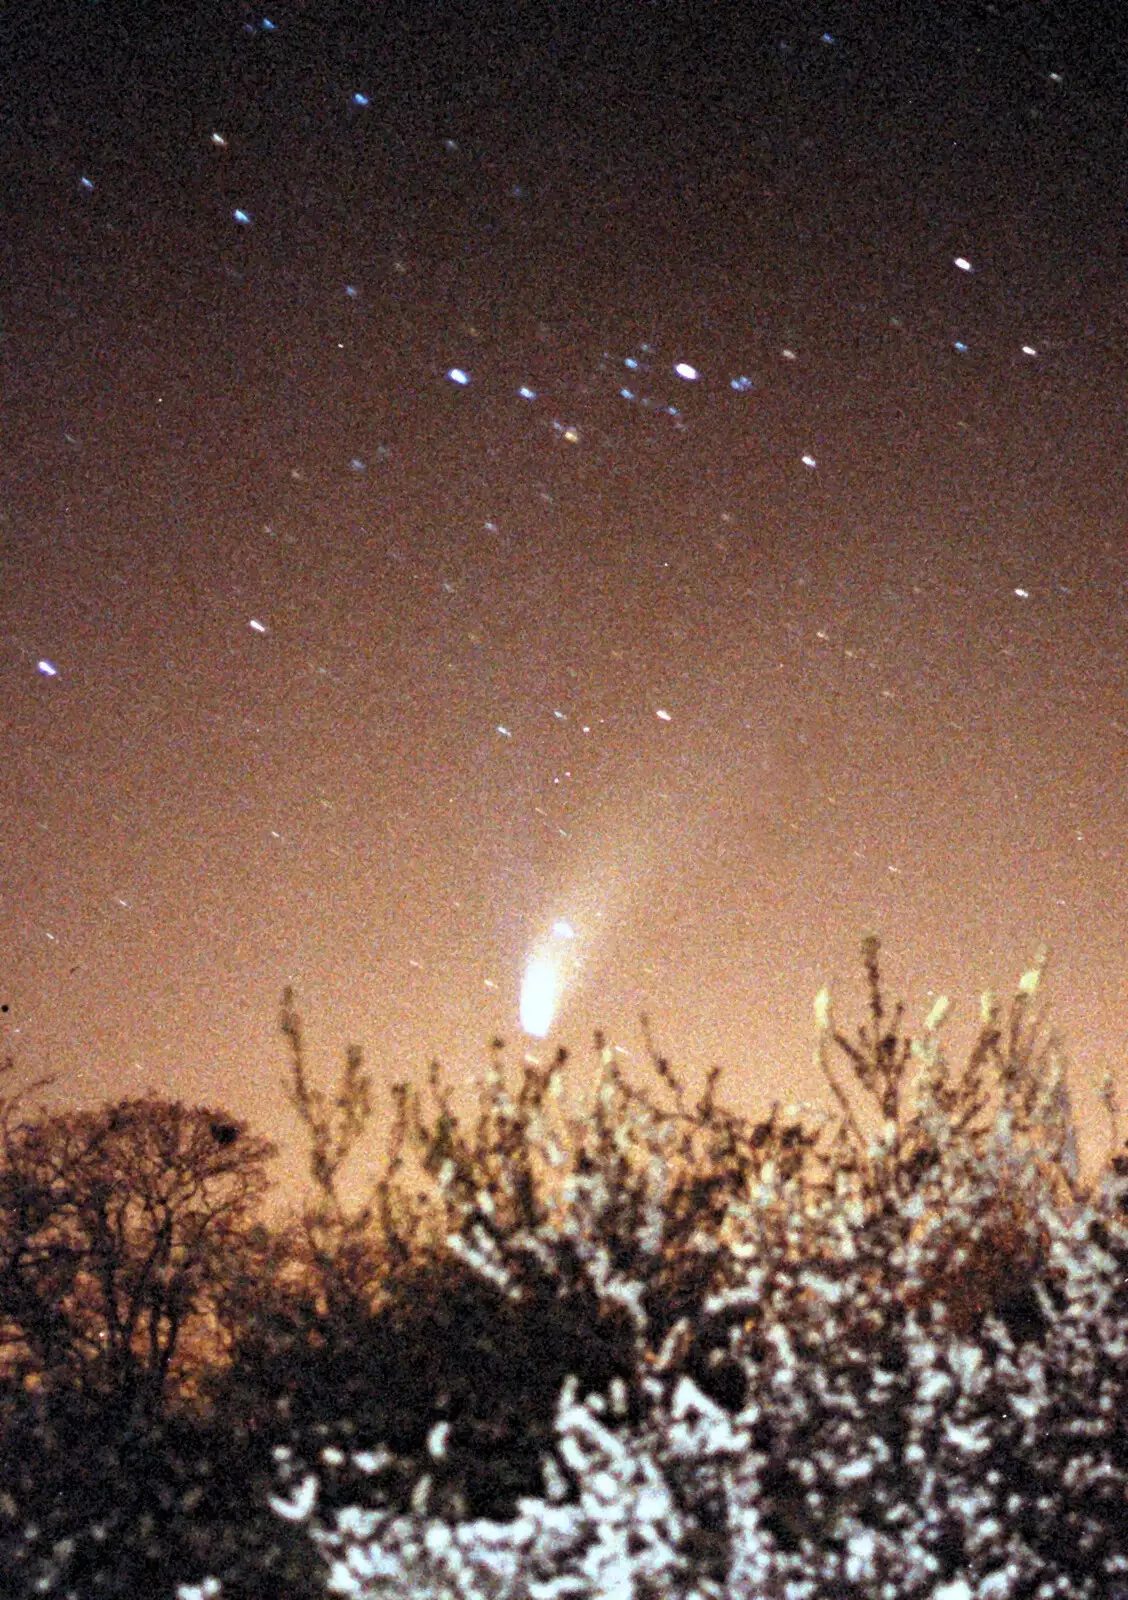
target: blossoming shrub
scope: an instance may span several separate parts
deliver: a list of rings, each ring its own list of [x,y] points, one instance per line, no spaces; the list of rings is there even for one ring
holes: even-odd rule
[[[629,1328],[633,1357],[600,1392],[573,1378],[561,1387],[539,1487],[518,1495],[508,1515],[484,1518],[435,1494],[448,1470],[457,1419],[433,1418],[409,1500],[381,1490],[391,1457],[379,1441],[347,1463],[370,1480],[364,1500],[343,1508],[326,1491],[345,1461],[282,1448],[277,1513],[307,1527],[326,1561],[330,1592],[360,1596],[510,1597],[734,1596],[821,1600],[886,1596],[950,1600],[1128,1596],[1128,1505],[1125,1180],[1119,1157],[1090,1192],[1078,1180],[1060,1052],[1041,1042],[1033,1006],[1041,968],[1025,974],[1008,1017],[987,997],[979,1036],[962,1075],[952,1074],[939,1047],[940,1007],[914,1040],[884,1008],[874,942],[866,943],[871,1021],[852,1040],[834,1028],[826,995],[819,997],[820,1050],[838,1109],[833,1119],[748,1128],[707,1101],[688,1113],[675,1090],[675,1107],[662,1111],[606,1071],[596,1112],[565,1141],[540,1114],[551,1085],[513,1104],[495,1079],[492,1126],[476,1146],[462,1139],[449,1107],[419,1133],[426,1168],[436,1178],[450,1252],[517,1308],[552,1285],[562,1304],[582,1285],[594,1312]],[[851,1069],[844,1083],[828,1060],[835,1044]]]
[[[476,1119],[460,1117],[436,1068],[427,1099],[401,1088],[389,1167],[365,1216],[378,1236],[384,1269],[372,1291],[349,1289],[335,1273],[332,1238],[355,1238],[354,1224],[336,1198],[330,1104],[306,1086],[301,1028],[292,1006],[285,1015],[301,1102],[308,1114],[324,1203],[312,1226],[327,1287],[315,1307],[307,1283],[281,1320],[252,1319],[235,1348],[231,1374],[274,1439],[308,1460],[320,1450],[378,1443],[387,1448],[370,1494],[405,1511],[427,1483],[428,1503],[453,1518],[514,1515],[518,1500],[543,1488],[543,1459],[554,1450],[556,1403],[569,1376],[584,1395],[622,1384],[629,1419],[642,1414],[641,1380],[671,1339],[681,1365],[732,1407],[743,1397],[743,1371],[728,1354],[725,1318],[702,1313],[706,1296],[740,1277],[733,1247],[735,1207],[748,1201],[767,1162],[796,1171],[815,1135],[777,1112],[754,1126],[726,1112],[715,1102],[715,1076],[692,1108],[665,1061],[654,1055],[665,1105],[626,1083],[611,1052],[600,1045],[599,1078],[589,1105],[576,1112],[564,1102],[564,1054],[545,1067],[526,1059],[517,1084],[508,1083],[500,1047],[495,1048]],[[322,1486],[327,1505],[348,1504],[356,1489],[342,1468]],[[441,1463],[431,1459],[426,1442],[440,1426],[446,1440]],[[354,1075],[357,1100],[366,1090]]]

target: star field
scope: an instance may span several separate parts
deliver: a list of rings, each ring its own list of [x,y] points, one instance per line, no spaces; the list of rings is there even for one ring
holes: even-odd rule
[[[4,23],[2,314],[0,920],[5,1049],[73,1100],[158,1090],[224,1104],[287,1139],[277,1002],[293,983],[324,1070],[356,1039],[381,1082],[418,1073],[437,1054],[456,1076],[481,1069],[489,1037],[583,1050],[598,1024],[637,1062],[639,1011],[688,1073],[724,1060],[749,1104],[819,1092],[811,1066],[811,997],[829,979],[849,1017],[863,934],[882,934],[891,984],[919,1007],[949,991],[969,1032],[981,988],[1011,985],[1041,942],[1051,946],[1050,991],[1091,1140],[1100,1074],[1123,1076],[1125,854],[1128,792],[1123,284],[1124,43],[1096,7],[1075,23],[1043,6],[797,4],[498,8],[427,5],[108,7],[51,1]]]

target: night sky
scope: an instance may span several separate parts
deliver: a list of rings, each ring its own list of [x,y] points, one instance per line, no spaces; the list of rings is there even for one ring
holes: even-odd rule
[[[117,4],[38,0],[0,22],[0,726],[0,949],[4,1044],[27,1074],[55,1072],[69,1102],[155,1091],[225,1106],[288,1139],[279,999],[294,984],[320,1072],[356,1040],[380,1082],[421,1074],[436,1055],[457,1079],[481,1068],[494,1032],[520,1052],[568,1043],[586,1072],[595,1025],[640,1061],[639,1011],[688,1078],[724,1061],[736,1101],[814,1094],[812,996],[829,981],[841,1021],[861,1020],[860,939],[881,934],[890,983],[915,1009],[949,991],[957,1055],[988,985],[1008,993],[1040,943],[1049,944],[1051,1018],[1065,1033],[1091,1142],[1104,1139],[1095,1090],[1105,1068],[1125,1079],[1128,534],[1124,512],[1128,49],[1114,10],[1066,4],[447,4]],[[550,1018],[519,1010],[523,974],[541,962],[559,985]]]

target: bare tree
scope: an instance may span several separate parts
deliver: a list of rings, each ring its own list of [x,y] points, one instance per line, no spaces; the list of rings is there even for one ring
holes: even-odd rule
[[[181,1378],[186,1348],[194,1336],[214,1330],[225,1286],[251,1247],[256,1216],[269,1185],[266,1168],[276,1148],[224,1113],[149,1096],[97,1108],[25,1116],[10,1099],[0,1103],[0,1349],[7,1367],[48,1385],[60,1382],[103,1390],[159,1408]]]

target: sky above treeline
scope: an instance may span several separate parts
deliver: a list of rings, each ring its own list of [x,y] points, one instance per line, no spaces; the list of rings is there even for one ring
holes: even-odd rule
[[[1044,942],[1052,1019],[1066,1036],[1090,1147],[1102,1147],[1098,1081],[1125,1077],[1128,701],[1124,283],[1128,60],[1112,10],[1037,4],[435,4],[119,5],[42,0],[1,21],[0,430],[0,933],[3,1045],[27,1075],[54,1072],[68,1101],[156,1092],[222,1106],[289,1141],[278,1011],[283,985],[295,986],[319,1073],[357,1041],[382,1085],[442,1060],[457,1081],[481,1069],[495,1033],[519,1055],[570,1045],[582,1078],[600,1025],[632,1068],[644,1059],[638,1014],[689,1079],[724,1061],[731,1098],[751,1108],[821,1093],[812,1065],[812,996],[829,981],[841,1021],[862,1020],[859,941],[880,934],[890,983],[920,1017],[940,991],[955,1000],[954,1046],[970,1037],[983,987],[1008,991]]]

